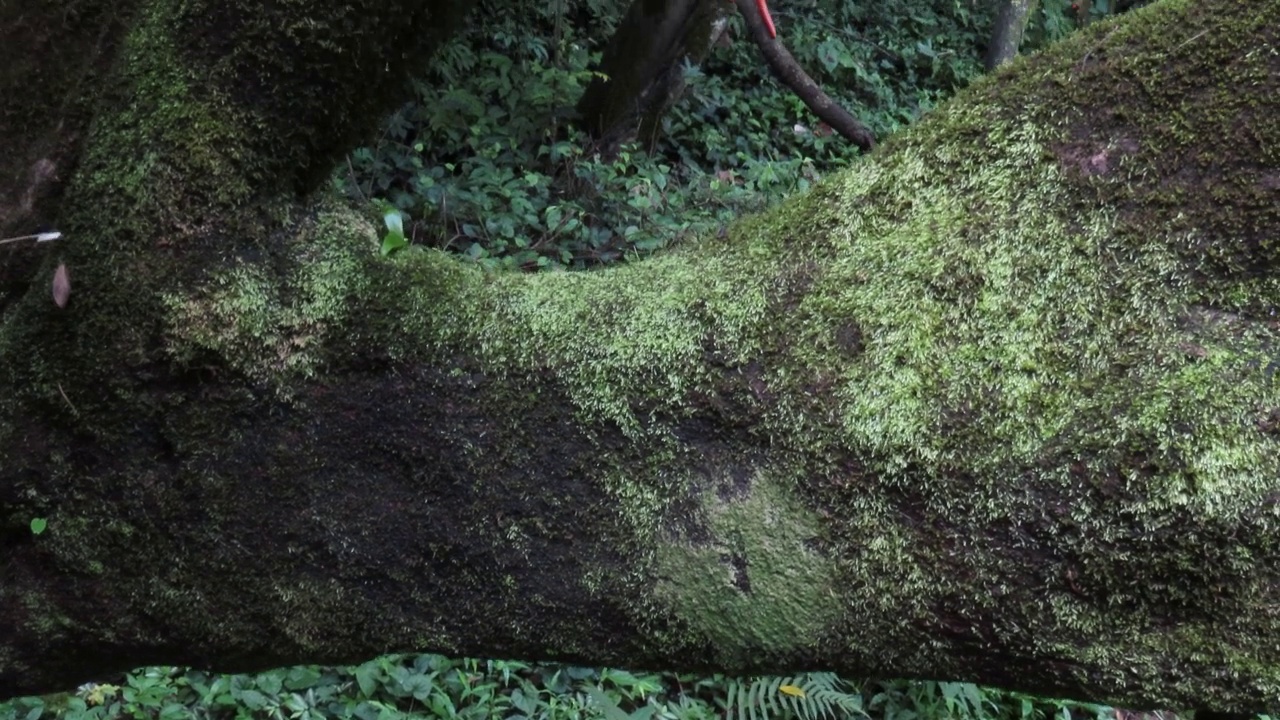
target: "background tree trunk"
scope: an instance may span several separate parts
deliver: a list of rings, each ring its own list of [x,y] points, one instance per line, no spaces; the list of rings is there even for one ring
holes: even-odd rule
[[[332,157],[365,128],[441,32],[453,6],[412,1],[273,3],[142,0],[131,6],[82,1],[31,5],[32,26],[99,38],[46,68],[0,55],[0,114],[6,222],[48,217],[66,236],[6,280],[0,361],[0,696],[55,688],[148,662],[228,669],[349,660],[397,649],[745,672],[825,667],[857,675],[948,678],[1134,706],[1206,706],[1223,711],[1280,711],[1280,419],[1277,159],[1280,1],[1171,3],[1058,46],[971,90],[846,173],[768,214],[656,259],[594,273],[486,274],[433,251],[381,257],[367,212],[312,193]],[[57,263],[69,266],[75,289],[65,310],[48,297]],[[55,192],[40,187],[43,157],[56,155]],[[13,67],[72,80],[25,85]]]
[[[683,88],[682,65],[686,62],[699,63],[711,48],[714,21],[720,14],[714,0],[634,0],[604,53],[599,71],[603,76],[592,80],[577,105],[581,123],[598,142],[600,151],[611,157],[623,143],[637,136],[644,146],[651,147],[660,134],[661,118]]]
[[[998,0],[992,35],[984,61],[985,68],[990,71],[1016,57],[1029,19],[1036,6],[1035,0]]]

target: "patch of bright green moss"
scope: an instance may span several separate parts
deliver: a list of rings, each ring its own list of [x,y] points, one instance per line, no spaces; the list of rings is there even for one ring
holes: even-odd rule
[[[790,489],[762,475],[755,477],[744,494],[726,500],[713,489],[704,490],[699,500],[709,540],[675,534],[658,541],[654,570],[661,579],[654,591],[690,629],[708,640],[718,654],[715,663],[742,667],[756,661],[751,649],[768,648],[768,655],[803,654],[817,646],[842,609],[831,560],[807,545],[821,534],[816,516],[790,495]]]

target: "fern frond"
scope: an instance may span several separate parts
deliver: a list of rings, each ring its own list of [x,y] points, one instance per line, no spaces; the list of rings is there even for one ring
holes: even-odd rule
[[[807,673],[791,677],[758,677],[747,683],[737,679],[729,679],[726,689],[725,717],[734,720],[769,720],[780,717],[794,717],[803,720],[864,720],[868,717],[860,694],[847,692],[842,687],[846,683],[833,673]]]

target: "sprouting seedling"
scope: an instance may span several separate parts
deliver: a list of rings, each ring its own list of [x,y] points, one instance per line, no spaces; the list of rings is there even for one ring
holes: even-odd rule
[[[33,240],[38,243],[46,242],[56,240],[62,238],[62,233],[57,231],[44,232],[13,237],[4,239],[0,239],[0,245],[13,243],[28,240]]]
[[[401,212],[388,202],[381,201],[376,203],[383,214],[383,220],[388,232],[383,237],[380,254],[386,256],[409,245],[408,239],[404,236],[403,217]]]

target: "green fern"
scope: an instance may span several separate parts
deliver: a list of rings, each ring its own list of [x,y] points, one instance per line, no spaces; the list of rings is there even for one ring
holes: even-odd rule
[[[845,718],[867,718],[860,694],[847,692],[841,688],[846,683],[833,673],[814,672],[790,677],[759,677],[748,683],[729,678],[727,686],[727,699],[724,704],[725,717],[740,720],[763,720],[776,717],[792,717],[804,720],[841,720]]]

